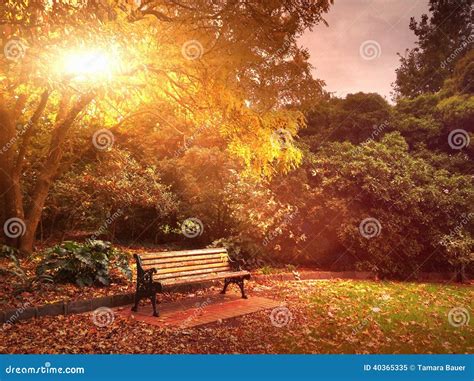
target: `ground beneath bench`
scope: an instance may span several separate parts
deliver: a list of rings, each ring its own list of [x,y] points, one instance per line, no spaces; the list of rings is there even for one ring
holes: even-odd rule
[[[349,280],[269,281],[264,284],[248,282],[249,302],[254,298],[264,298],[272,300],[280,306],[226,319],[214,317],[214,322],[196,326],[193,322],[205,323],[203,310],[214,308],[219,302],[202,305],[209,298],[214,301],[222,287],[209,288],[191,295],[179,295],[188,312],[176,320],[170,319],[176,311],[166,317],[165,311],[162,318],[180,322],[176,324],[150,324],[139,317],[132,320],[127,307],[113,313],[113,320],[94,318],[94,313],[66,316],[45,317],[21,322],[0,330],[0,352],[7,353],[231,353],[474,353],[474,327],[472,323],[474,292],[471,286]],[[238,302],[236,293],[231,296],[228,303]],[[150,308],[145,304],[140,311],[147,312],[144,308]],[[223,306],[223,311],[231,309]],[[191,324],[182,325],[183,321]]]

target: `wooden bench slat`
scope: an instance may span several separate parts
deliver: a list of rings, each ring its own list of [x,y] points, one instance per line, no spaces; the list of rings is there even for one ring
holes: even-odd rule
[[[222,260],[219,258],[215,258],[213,259],[205,259],[193,261],[175,262],[161,263],[157,264],[153,263],[147,263],[143,265],[143,268],[156,268],[157,270],[162,269],[174,268],[191,266],[200,265],[207,265],[211,266],[214,264],[230,263],[228,260]]]
[[[153,279],[158,281],[162,279],[176,278],[180,278],[190,276],[204,274],[217,274],[221,272],[228,272],[229,270],[230,269],[223,267],[225,268],[214,268],[216,269],[209,268],[190,271],[179,272],[175,273],[157,274],[153,275]]]
[[[140,256],[142,259],[161,258],[169,257],[188,256],[196,255],[211,254],[227,253],[227,250],[224,248],[211,248],[207,249],[194,250],[174,251],[165,252],[149,253],[141,253]]]
[[[221,271],[221,268],[230,268],[228,262],[219,262],[211,264],[195,264],[187,266],[175,266],[171,268],[159,268],[161,267],[156,268],[156,275],[164,274],[168,274],[179,273],[197,270],[204,269],[216,269],[216,271]]]
[[[222,272],[230,272],[231,268],[229,264],[215,264],[216,266],[212,267],[208,264],[200,266],[195,266],[184,268],[176,268],[161,270],[157,269],[157,273],[153,274],[153,279],[156,280],[167,279],[177,277],[175,278],[180,278],[193,276],[196,274],[200,275],[208,273],[213,274],[218,274]],[[135,281],[137,280],[135,272],[132,277],[132,280]],[[144,268],[146,270],[148,269]]]
[[[206,275],[200,275],[184,278],[175,278],[167,280],[162,280],[162,284],[166,286],[181,284],[192,283],[197,283],[207,281],[218,280],[223,279],[228,277],[245,276],[251,274],[247,271],[239,271],[235,272],[225,272],[213,275],[214,274]]]
[[[164,264],[173,263],[177,263],[190,261],[211,260],[220,260],[225,258],[229,261],[228,253],[222,253],[220,254],[201,255],[193,256],[183,256],[155,259],[156,258],[150,259],[142,259],[142,263],[145,265],[156,265],[156,267],[160,267]]]
[[[178,278],[195,275],[198,274],[205,274],[209,273],[212,274],[216,274],[228,271],[233,271],[229,266],[222,266],[220,267],[204,267],[191,269],[182,271],[178,271],[172,272],[163,272],[153,275],[153,279]]]

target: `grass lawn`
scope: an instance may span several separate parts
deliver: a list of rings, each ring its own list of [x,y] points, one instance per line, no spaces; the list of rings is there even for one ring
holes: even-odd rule
[[[91,322],[90,314],[42,318],[18,323],[7,329],[0,330],[0,353],[15,353],[474,353],[474,330],[472,321],[467,325],[456,327],[449,323],[448,314],[452,308],[461,307],[473,314],[473,287],[440,284],[334,280],[312,281],[267,281],[263,284],[249,281],[249,295],[269,297],[284,302],[288,310],[285,317],[288,324],[275,324],[270,311],[264,311],[191,329],[162,328],[116,316],[113,324],[104,328],[96,328]],[[215,294],[221,289],[216,287],[200,291],[200,295]]]
[[[416,283],[356,281],[314,281],[302,285],[299,291],[303,304],[306,304],[306,317],[311,323],[302,328],[305,332],[305,339],[292,330],[286,337],[282,349],[294,353],[304,352],[347,353],[456,353],[472,352],[474,348],[474,329],[472,324],[455,327],[449,323],[448,314],[453,307],[462,307],[472,314],[473,300],[473,288],[468,286]]]

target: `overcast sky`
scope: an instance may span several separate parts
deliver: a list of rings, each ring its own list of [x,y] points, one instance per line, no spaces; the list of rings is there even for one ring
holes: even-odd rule
[[[359,91],[368,92],[377,92],[390,100],[391,84],[395,79],[395,70],[399,65],[398,52],[403,53],[405,49],[414,46],[415,36],[409,29],[409,20],[413,15],[417,19],[424,13],[428,13],[428,0],[335,0],[335,4],[325,18],[329,24],[329,28],[322,24],[317,26],[311,31],[307,31],[299,42],[310,51],[311,57],[310,61],[315,67],[314,76],[325,81],[327,90],[341,96]]]

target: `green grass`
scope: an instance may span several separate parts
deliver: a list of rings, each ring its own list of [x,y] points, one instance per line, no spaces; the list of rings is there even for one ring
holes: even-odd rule
[[[473,309],[473,287],[435,284],[359,281],[320,281],[307,284],[295,282],[295,287],[303,288],[299,293],[304,310],[304,314],[309,321],[305,325],[305,340],[293,329],[287,334],[282,345],[292,353],[310,352],[339,353],[472,353],[474,348]],[[453,307],[461,307],[467,309],[471,322],[467,325],[455,327],[449,323],[448,314]]]
[[[278,274],[283,273],[296,271],[297,267],[293,265],[288,264],[283,267],[275,267],[268,265],[263,266],[259,269],[262,274],[265,275]]]

